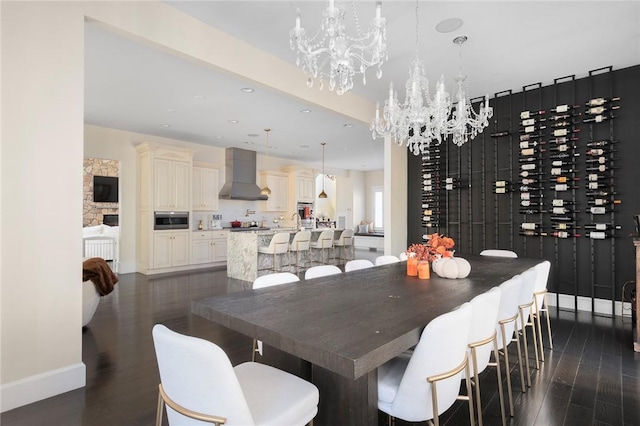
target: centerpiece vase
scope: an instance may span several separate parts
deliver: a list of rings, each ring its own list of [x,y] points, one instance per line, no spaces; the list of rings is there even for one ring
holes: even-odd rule
[[[418,278],[426,280],[426,279],[430,279],[430,266],[428,261],[420,261],[417,266],[417,268]]]
[[[418,260],[414,257],[409,257],[407,260],[407,276],[417,276],[418,274]]]

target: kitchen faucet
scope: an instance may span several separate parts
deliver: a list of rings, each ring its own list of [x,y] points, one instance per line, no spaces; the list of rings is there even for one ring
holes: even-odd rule
[[[297,227],[297,229],[299,229],[301,228],[301,218],[300,214],[296,212],[296,213],[293,214],[291,219],[293,220],[297,215],[296,223]]]

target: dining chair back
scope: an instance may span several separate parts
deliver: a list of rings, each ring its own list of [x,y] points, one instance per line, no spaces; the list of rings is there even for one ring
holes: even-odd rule
[[[226,353],[214,343],[201,339],[177,333],[158,323],[153,328],[152,334],[160,375],[160,380],[156,424],[161,425],[163,408],[167,405],[167,415],[170,425],[202,425],[207,424],[222,425],[263,425],[270,424],[305,425],[316,416],[319,397],[319,391],[314,385],[291,374],[263,364],[248,362],[233,367]]]
[[[338,267],[334,265],[318,265],[320,266],[315,266],[308,269],[305,273],[305,280],[331,275],[339,274],[343,271]]]
[[[252,286],[253,289],[259,289],[288,283],[297,282],[299,281],[299,277],[293,273],[287,272],[282,272],[280,273],[274,273],[261,276],[255,279]],[[253,338],[252,353],[252,361],[256,360],[256,354],[263,355],[263,342]]]
[[[397,257],[392,255],[381,255],[383,256],[378,256],[375,260],[375,264],[376,266],[388,264],[395,263],[399,262],[401,260]]]
[[[252,286],[253,289],[258,289],[266,287],[299,281],[299,277],[293,273],[287,272],[283,272],[279,273],[274,273],[261,276],[255,279]]]
[[[474,377],[472,382],[475,392],[476,409],[479,425],[483,424],[479,374],[484,371],[490,363],[491,352],[494,351],[494,358],[497,362],[499,358],[496,336],[496,326],[501,296],[502,292],[499,287],[495,287],[490,290],[475,297],[470,301],[473,311],[471,326],[469,337],[469,361],[471,364],[471,372]],[[504,397],[502,387],[501,372],[499,368],[496,368],[497,380],[503,426],[506,422],[504,403]]]
[[[544,363],[544,353],[543,340],[541,326],[541,315],[544,311],[546,318],[549,345],[551,349],[553,349],[553,345],[549,314],[546,301],[547,285],[551,265],[549,261],[543,261],[534,267],[537,273],[536,278],[536,283],[534,291],[534,308],[533,313],[536,323],[540,352],[540,358]]]
[[[411,353],[405,353],[378,367],[378,408],[389,415],[410,422],[420,422],[432,419],[436,426],[439,424],[438,416],[451,407],[459,396],[459,391],[464,369],[468,395],[470,395],[469,372],[467,346],[472,315],[472,305],[467,302],[454,310],[439,316],[428,323],[421,335],[419,342]],[[473,405],[469,397],[470,422],[473,423]]]
[[[490,256],[501,257],[516,258],[518,257],[516,253],[512,251],[508,250],[496,249],[487,249],[480,252],[481,257],[482,256]]]
[[[370,261],[366,259],[356,259],[354,260],[348,261],[345,265],[345,272],[348,272],[363,269],[369,268],[374,266],[374,264]]]
[[[519,309],[518,305],[522,283],[522,279],[521,275],[517,275],[502,283],[499,287],[501,291],[500,308],[499,306],[496,328],[497,338],[497,346],[504,358],[510,411],[510,415],[514,416],[512,391],[508,345],[512,342],[514,335],[517,349],[518,361],[522,391],[525,392],[524,375],[522,365],[522,358],[519,338],[519,334],[515,333],[516,325],[516,321],[519,313]],[[499,359],[497,368],[501,368]]]

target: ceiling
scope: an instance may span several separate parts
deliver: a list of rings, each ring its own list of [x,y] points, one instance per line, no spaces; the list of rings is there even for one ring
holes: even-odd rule
[[[376,170],[383,167],[383,141],[372,139],[368,125],[285,94],[249,83],[239,78],[108,31],[102,26],[86,23],[85,123],[208,145],[224,147],[235,146],[264,153],[266,143],[265,128],[270,128],[270,155],[319,165],[322,154],[321,142],[326,142],[326,169]],[[525,85],[540,82],[544,85],[552,83],[553,79],[573,74],[580,79],[591,70],[611,65],[616,69],[640,64],[640,1],[503,1],[497,2],[419,1],[419,55],[424,61],[432,92],[436,81],[443,74],[449,91],[460,66],[468,78],[470,97],[476,97],[511,89],[517,92]],[[300,8],[303,26],[309,34],[316,32],[325,1],[167,1],[170,6],[291,63],[295,64],[295,53],[289,47],[289,30],[294,26],[296,9]],[[367,85],[356,75],[353,92],[373,102],[385,100],[392,80],[402,102],[409,66],[416,53],[416,2],[383,1],[382,14],[387,20],[387,41],[389,57],[380,80],[375,79],[375,69],[367,71]],[[357,1],[355,7],[363,27],[374,16],[374,1]],[[448,18],[460,18],[464,23],[458,30],[448,33],[436,32],[436,24]],[[459,35],[469,36],[461,53],[451,40]],[[253,93],[241,92],[246,87],[255,88]],[[301,69],[300,79],[307,80]]]

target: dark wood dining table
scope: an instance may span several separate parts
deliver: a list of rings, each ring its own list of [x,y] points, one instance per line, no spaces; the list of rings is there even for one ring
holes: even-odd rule
[[[516,259],[470,255],[464,256],[471,264],[471,272],[466,279],[450,279],[440,278],[432,272],[429,280],[406,276],[406,262],[402,262],[261,289],[244,291],[193,301],[191,307],[193,313],[253,338],[262,340],[267,347],[274,347],[311,364],[311,379],[320,391],[319,413],[314,421],[314,425],[377,425],[377,367],[417,344],[422,330],[431,320],[537,264],[541,259],[520,258]]]

